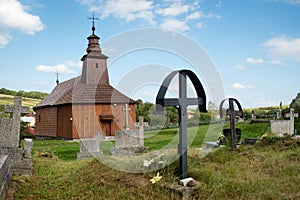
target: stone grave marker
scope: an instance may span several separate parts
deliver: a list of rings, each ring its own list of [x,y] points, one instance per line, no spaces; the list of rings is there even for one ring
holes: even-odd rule
[[[276,133],[281,136],[286,135],[284,134],[293,135],[295,130],[294,127],[294,119],[297,115],[294,113],[294,109],[292,108],[291,107],[290,112],[287,116],[286,114],[285,117],[290,117],[290,119],[288,120],[271,120],[270,122],[270,126],[271,132]]]
[[[132,155],[136,153],[136,152],[140,152],[144,150],[144,130],[143,117],[139,117],[139,126],[138,130],[126,130],[116,131],[115,134],[115,147],[110,150],[111,155]]]
[[[22,106],[22,97],[14,97],[14,105],[6,105],[4,109],[5,113],[12,113],[12,118],[4,118],[0,119],[0,147],[10,147],[17,148],[19,147],[20,133],[20,122],[21,114],[25,114],[29,113],[29,107]]]
[[[98,136],[93,137],[95,138],[84,138],[80,139],[80,151],[81,152],[77,153],[77,159],[84,159],[88,158],[97,157],[101,156],[103,154],[100,150],[100,140]]]
[[[129,113],[130,109],[128,104],[125,104],[125,108],[123,109],[125,112],[125,124],[124,129],[126,130],[130,130],[129,121]]]
[[[0,153],[0,200],[5,199],[6,193],[8,187],[10,175],[9,170],[8,160],[8,156],[6,155],[1,155]]]

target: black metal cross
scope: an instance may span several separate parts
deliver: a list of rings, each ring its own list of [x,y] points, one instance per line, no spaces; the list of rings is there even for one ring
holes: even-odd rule
[[[92,16],[93,17],[88,17],[88,19],[92,21],[92,34],[94,34],[95,29],[95,25],[94,27],[95,23],[95,20],[99,20],[99,18],[95,17],[94,14],[94,12]]]
[[[243,115],[242,108],[238,100],[234,98],[227,98],[229,99],[224,99],[220,104],[219,113],[220,114],[220,118],[223,118],[223,114],[222,109],[224,102],[227,100],[229,101],[229,107],[226,111],[226,116],[227,114],[230,118],[231,137],[232,139],[231,141],[232,149],[235,149],[236,147],[236,137],[235,120],[235,116],[241,116]],[[234,104],[235,102],[238,107],[238,111],[234,110]]]
[[[201,83],[196,75],[192,71],[188,70],[177,70],[179,71],[174,71],[167,76],[164,80],[160,88],[156,98],[156,105],[157,103],[156,109],[157,113],[163,113],[163,106],[175,106],[179,107],[179,122],[180,132],[178,148],[178,153],[180,156],[180,168],[181,178],[184,179],[188,177],[187,172],[188,165],[187,160],[187,106],[192,105],[198,105],[199,111],[202,112],[207,112],[206,107],[206,97],[205,92]],[[171,81],[177,73],[179,76],[179,98],[164,98]],[[197,98],[187,98],[187,76],[189,77],[195,89],[197,94]]]

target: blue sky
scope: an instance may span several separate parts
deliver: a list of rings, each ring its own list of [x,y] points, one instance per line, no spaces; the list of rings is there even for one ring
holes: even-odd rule
[[[209,0],[189,1],[185,0],[177,1],[166,0],[162,1],[150,0],[21,0],[0,0],[0,68],[1,72],[0,87],[16,90],[50,92],[55,86],[56,77],[55,73],[59,72],[59,78],[61,82],[81,74],[80,58],[86,53],[87,42],[86,37],[91,34],[91,22],[87,19],[94,12],[99,19],[95,22],[97,35],[101,37],[100,41],[104,55],[111,57],[114,47],[109,42],[115,37],[127,31],[156,27],[175,31],[180,35],[184,35],[204,49],[207,55],[213,63],[222,81],[225,97],[235,97],[240,101],[243,107],[256,107],[277,105],[281,102],[288,105],[300,90],[300,0],[235,0],[219,1]],[[108,60],[111,84],[135,99],[140,98],[146,101],[154,101],[158,85],[141,84],[129,92],[123,90],[121,86],[124,77],[137,68],[153,69],[159,65],[166,66],[171,69],[191,68],[189,63],[167,52],[145,49],[139,51],[133,51],[115,60]],[[211,83],[204,77],[199,77],[203,83]],[[210,86],[204,84],[205,89],[209,90]],[[130,41],[135,41],[131,36]],[[215,104],[220,104],[217,99]],[[162,73],[160,77],[167,75]]]

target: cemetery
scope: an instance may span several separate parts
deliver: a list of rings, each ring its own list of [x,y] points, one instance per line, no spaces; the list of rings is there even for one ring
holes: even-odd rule
[[[295,127],[299,127],[298,114],[291,106],[285,114],[280,106],[277,114],[266,120],[262,124],[253,111],[249,119],[245,119],[245,111],[237,98],[227,98],[218,103],[218,114],[210,118],[206,124],[201,123],[201,116],[212,111],[207,109],[207,97],[201,81],[192,70],[185,69],[175,70],[167,75],[157,92],[155,106],[155,115],[163,115],[168,107],[175,107],[177,112],[177,123],[175,127],[145,130],[144,116],[139,116],[136,120],[137,102],[118,91],[110,85],[106,61],[108,57],[103,54],[98,42],[100,38],[95,34],[94,20],[93,16],[92,34],[88,38],[87,54],[82,57],[83,66],[81,75],[56,85],[52,92],[33,108],[36,113],[36,132],[33,138],[20,139],[20,126],[21,116],[29,113],[29,107],[22,106],[22,97],[16,96],[12,105],[6,105],[4,109],[5,117],[0,118],[0,199],[185,199],[300,199],[300,189],[300,141]],[[170,98],[165,96],[174,78],[178,78],[178,97]],[[189,106],[195,106],[195,112],[199,113],[193,126],[189,125],[187,110]],[[187,94],[187,81],[192,83],[196,96],[191,98]]]

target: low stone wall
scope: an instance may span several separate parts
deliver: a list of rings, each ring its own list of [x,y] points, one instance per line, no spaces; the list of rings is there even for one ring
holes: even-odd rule
[[[6,193],[8,188],[10,177],[8,161],[8,156],[6,155],[0,155],[0,200],[4,200],[6,196]]]

